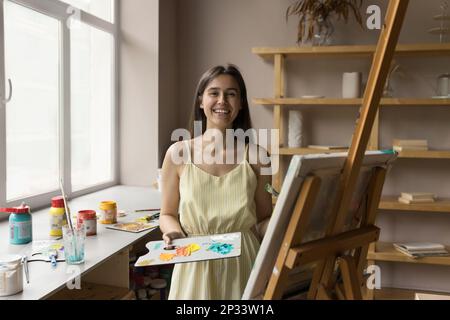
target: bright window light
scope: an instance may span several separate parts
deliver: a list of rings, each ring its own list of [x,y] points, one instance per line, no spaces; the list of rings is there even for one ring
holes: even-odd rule
[[[72,87],[71,96],[71,140],[72,148],[71,152],[72,182],[72,190],[75,191],[83,189],[113,180],[113,112],[114,44],[112,35],[84,24],[80,24],[71,30],[71,83]]]
[[[8,1],[4,1],[5,17],[5,53],[6,79],[12,79],[14,86],[14,97],[6,109],[6,144],[7,162],[6,166],[7,178],[7,201],[53,191],[58,189],[58,179],[60,175],[59,156],[59,134],[60,84],[60,25],[58,20],[52,18]]]

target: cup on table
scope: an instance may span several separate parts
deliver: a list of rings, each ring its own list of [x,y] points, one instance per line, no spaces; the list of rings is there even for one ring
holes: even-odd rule
[[[85,249],[86,229],[84,223],[79,225],[74,225],[73,230],[67,225],[63,226],[63,232],[64,250],[66,263],[70,265],[76,265],[83,264],[85,260]]]

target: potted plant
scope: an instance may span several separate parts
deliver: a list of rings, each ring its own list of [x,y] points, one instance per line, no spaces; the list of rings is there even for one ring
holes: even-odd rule
[[[316,45],[324,45],[329,44],[331,34],[335,31],[331,22],[331,17],[335,16],[338,20],[342,19],[347,23],[352,12],[359,26],[363,27],[362,17],[360,11],[362,4],[362,0],[295,0],[288,8],[286,12],[286,21],[290,16],[295,15],[299,17],[297,43],[303,44],[309,41]]]

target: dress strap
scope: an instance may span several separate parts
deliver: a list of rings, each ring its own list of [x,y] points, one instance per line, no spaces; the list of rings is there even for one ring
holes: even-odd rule
[[[184,148],[184,152],[186,152],[188,156],[187,159],[188,159],[188,163],[192,163],[192,159],[191,152],[190,144],[189,140],[184,140],[186,141],[183,141],[185,146]]]
[[[245,160],[249,161],[249,144],[250,146],[249,142],[247,145],[246,143],[245,154]]]

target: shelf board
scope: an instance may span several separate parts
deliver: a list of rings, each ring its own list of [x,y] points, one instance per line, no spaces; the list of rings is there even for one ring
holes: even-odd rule
[[[450,159],[450,151],[446,151],[442,150],[441,151],[431,150],[424,151],[416,150],[409,150],[407,151],[403,151],[399,153],[399,158],[422,159]],[[294,155],[302,155],[313,154],[328,153],[347,152],[349,149],[344,149],[326,150],[322,149],[302,148],[280,148],[279,153],[281,155],[291,156]]]
[[[332,98],[312,99],[290,98],[256,98],[252,100],[253,106],[272,106],[276,105],[285,106],[355,106],[361,107],[363,99],[354,99]],[[419,99],[409,98],[383,98],[380,105],[389,107],[408,106],[450,106],[450,99],[441,99],[423,98]]]
[[[400,252],[395,249],[392,243],[380,242],[376,243],[376,248],[375,252],[368,252],[367,260],[370,260],[392,262],[398,262],[407,263],[420,264],[437,265],[450,266],[450,257],[429,257],[421,258],[417,259],[411,258]],[[448,246],[447,249],[450,249]]]
[[[397,288],[382,288],[382,289],[374,291],[374,300],[415,300],[415,295],[418,294],[435,295],[439,295],[448,296],[448,293],[442,292],[431,291],[423,290],[405,289]]]
[[[433,212],[446,213],[450,213],[450,199],[439,199],[433,203],[411,204],[404,204],[398,202],[398,197],[383,197],[380,202],[379,209],[384,210],[406,211],[413,212]]]
[[[325,56],[329,55],[344,56],[369,56],[373,55],[376,49],[376,45],[345,45],[343,46],[330,46],[308,47],[258,47],[252,48],[252,53],[260,56],[264,58],[270,58],[275,55],[280,54],[287,56]],[[450,54],[450,43],[426,43],[422,44],[401,44],[396,47],[396,55],[413,55],[418,54],[441,55]]]
[[[450,159],[450,151],[438,150],[429,150],[425,151],[415,150],[406,150],[408,151],[403,151],[399,153],[399,158],[405,158],[424,159]]]
[[[347,152],[348,150],[349,149],[345,149],[325,150],[321,149],[303,148],[280,148],[279,153],[281,155],[300,155],[317,154],[328,153]]]

